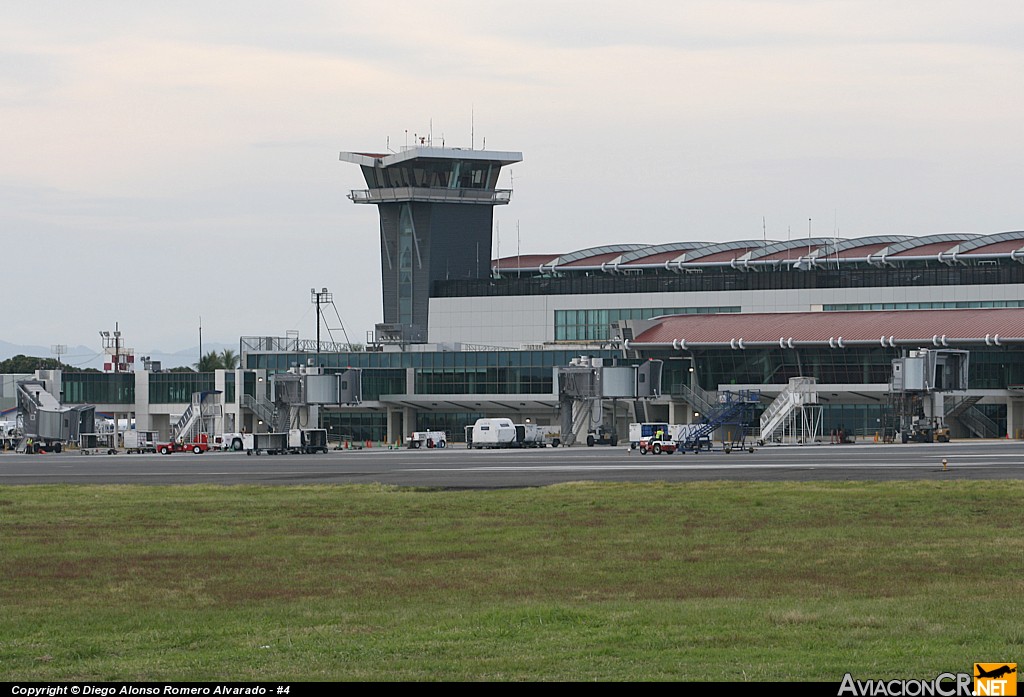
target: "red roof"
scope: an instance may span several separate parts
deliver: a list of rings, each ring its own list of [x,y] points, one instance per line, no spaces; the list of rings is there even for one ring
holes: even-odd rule
[[[841,337],[844,342],[880,342],[881,337],[893,337],[894,341],[931,343],[934,337],[945,337],[947,341],[975,340],[998,336],[1000,341],[1024,341],[1024,308],[1002,308],[998,309],[970,309],[822,312],[764,313],[672,316],[658,321],[658,325],[636,336],[631,344],[670,344],[674,341],[684,341],[688,344],[725,344],[741,339],[746,343],[778,344],[780,339],[823,344]]]
[[[741,257],[753,248],[739,248],[726,250],[704,256],[698,256],[691,261],[687,262],[698,265],[707,262],[732,261]],[[699,254],[700,250],[695,250]]]
[[[637,265],[642,264],[663,264],[676,258],[683,254],[688,250],[680,249],[672,251],[663,252],[634,259],[623,263],[623,266]]]
[[[963,253],[963,255],[1009,253],[1024,247],[1024,239],[1016,239],[1014,240],[1007,240],[979,247]]]
[[[893,255],[894,257],[907,256],[932,256],[949,251],[957,246],[960,243],[956,241],[944,241],[908,248]]]
[[[511,256],[498,259],[492,261],[492,268],[537,268],[544,264],[547,264],[560,257],[558,254],[530,254],[532,255]]]
[[[561,265],[565,267],[582,266],[599,266],[600,264],[609,262],[621,256],[625,252],[621,251],[598,254],[580,259]]]
[[[879,243],[862,245],[845,249],[838,254],[842,258],[855,257],[853,258],[865,257],[880,251],[892,245],[892,241]]]

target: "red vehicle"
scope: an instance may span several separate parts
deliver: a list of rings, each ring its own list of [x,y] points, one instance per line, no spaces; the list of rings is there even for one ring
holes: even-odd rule
[[[199,434],[194,441],[174,441],[167,443],[161,443],[157,444],[157,452],[164,455],[176,452],[186,452],[190,451],[196,454],[206,453],[210,448],[208,434]]]
[[[652,437],[646,437],[640,439],[639,446],[640,453],[645,455],[649,452],[656,455],[661,454],[671,454],[675,452],[677,448],[676,443],[671,440],[657,440]]]

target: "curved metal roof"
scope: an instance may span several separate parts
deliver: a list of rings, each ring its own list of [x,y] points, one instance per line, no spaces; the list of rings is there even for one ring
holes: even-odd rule
[[[752,251],[746,257],[746,261],[777,259],[794,259],[810,254],[824,246],[833,243],[833,238],[807,238],[796,240],[790,240],[769,244],[758,250]],[[792,254],[792,256],[780,256],[780,255]]]
[[[551,263],[557,266],[564,266],[572,264],[576,264],[581,261],[607,255],[611,253],[618,253],[627,252],[649,248],[649,245],[637,244],[619,244],[594,247],[576,251],[561,256]]]
[[[693,242],[680,242],[656,245],[623,254],[618,264],[643,263],[650,257],[660,256],[670,253],[675,253],[670,259],[688,252],[714,244],[707,242]],[[669,260],[663,258],[662,261]]]
[[[751,250],[763,248],[776,241],[754,240],[735,241],[712,244],[687,253],[680,263],[689,264],[703,261],[707,262],[714,261],[735,261]],[[728,252],[739,252],[730,256]]]
[[[976,238],[981,236],[971,233],[945,233],[918,237],[912,237],[891,246],[885,251],[885,256],[903,256],[936,255],[942,252],[949,252],[956,251],[956,247],[962,242]]]
[[[983,251],[993,253],[1014,251],[1024,247],[1024,231],[1014,231],[991,235],[983,236],[961,243],[959,253],[964,254],[974,251],[976,253]]]
[[[1000,256],[1024,262],[1024,231],[1010,231],[991,235],[981,235],[974,233],[945,233],[918,237],[903,235],[879,235],[845,239],[827,238],[798,239],[785,241],[754,239],[719,242],[677,242],[654,245],[632,243],[596,246],[560,254],[508,256],[500,260],[501,268],[544,273],[549,272],[599,269],[610,272],[635,268],[663,266],[675,270],[690,266],[733,264],[739,268],[808,258],[806,251],[810,245],[810,258],[820,263],[824,260],[854,263],[865,261],[872,263],[919,258],[939,258],[943,261],[953,261],[957,256],[985,255]],[[499,261],[492,261],[493,268]]]

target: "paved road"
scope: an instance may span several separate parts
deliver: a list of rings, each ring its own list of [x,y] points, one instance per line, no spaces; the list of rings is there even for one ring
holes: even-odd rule
[[[243,453],[89,456],[72,453],[33,455],[0,454],[0,485],[51,483],[124,484],[186,484],[197,483],[282,485],[371,483],[449,488],[497,488],[539,486],[562,482],[585,480],[617,481],[776,480],[830,481],[863,480],[1024,479],[1024,442],[972,442],[933,444],[767,447],[748,452],[645,456],[625,448],[582,447],[520,451],[471,451],[458,447],[441,450],[386,450],[345,451],[314,455],[247,456]],[[943,471],[942,460],[947,459],[948,469]]]

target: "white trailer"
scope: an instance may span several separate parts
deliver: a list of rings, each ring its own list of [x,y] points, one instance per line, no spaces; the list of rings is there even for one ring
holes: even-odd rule
[[[159,435],[157,431],[142,431],[133,429],[123,432],[123,444],[128,454],[143,453],[157,453],[157,442],[159,439]]]
[[[448,440],[446,432],[440,431],[418,431],[412,433],[412,435],[406,438],[406,443],[407,447],[412,449],[425,448],[445,448]]]
[[[519,447],[545,447],[547,443],[545,436],[545,431],[538,425],[531,423],[525,424],[515,424],[516,434],[516,441],[515,445]]]
[[[481,418],[476,421],[472,429],[472,439],[467,443],[467,447],[479,449],[486,448],[508,448],[517,446],[516,427],[510,419],[504,418]]]
[[[635,449],[639,447],[640,443],[643,439],[654,439],[660,429],[664,439],[670,436],[670,425],[662,422],[645,422],[643,423],[631,423],[629,426],[629,434],[630,448]]]

